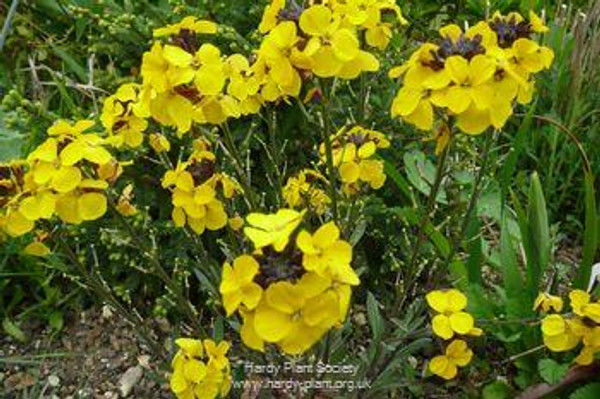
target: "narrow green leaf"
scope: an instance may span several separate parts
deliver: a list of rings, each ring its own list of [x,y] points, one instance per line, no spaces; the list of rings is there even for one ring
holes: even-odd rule
[[[370,326],[372,331],[374,344],[378,343],[381,340],[385,326],[385,322],[380,312],[379,304],[371,292],[368,292],[367,297],[367,313]]]
[[[468,255],[466,263],[466,267],[468,274],[469,282],[483,285],[482,275],[483,253],[483,242],[480,234],[481,228],[481,222],[477,219],[473,219],[469,225],[466,232],[467,244],[467,253]]]
[[[423,230],[434,245],[436,249],[443,258],[447,258],[450,253],[450,243],[443,234],[439,232],[435,226],[430,221],[424,225]],[[391,210],[403,218],[412,226],[419,226],[422,220],[422,216],[415,209],[409,208],[394,208]]]
[[[64,48],[50,44],[51,48],[55,55],[62,59],[70,70],[76,74],[79,80],[79,82],[83,83],[87,82],[87,70],[70,54]]]
[[[414,196],[409,184],[406,180],[402,175],[391,162],[387,160],[382,158],[384,162],[384,168],[386,176],[390,177],[399,190],[403,193],[406,198],[410,200],[413,205],[416,205],[415,202]]]
[[[549,230],[547,210],[542,187],[538,174],[534,172],[531,178],[531,185],[529,195],[528,214],[528,218],[530,237],[530,242],[533,247],[534,254],[534,259],[531,259],[532,267],[532,279],[531,283],[538,287],[540,280],[547,268],[550,256],[551,248],[550,234]]]
[[[508,227],[507,216],[504,214],[501,227],[500,248],[500,264],[502,272],[503,286],[506,297],[506,312],[509,317],[514,317],[525,316],[528,312],[529,307],[523,305],[527,300],[523,295],[523,281],[519,269],[516,252],[513,246],[511,236]]]
[[[584,183],[585,193],[585,221],[583,243],[582,258],[575,284],[576,288],[586,289],[590,278],[591,269],[594,263],[594,259],[598,249],[599,234],[598,230],[599,222],[597,211],[596,195],[594,185],[594,176],[586,172]]]

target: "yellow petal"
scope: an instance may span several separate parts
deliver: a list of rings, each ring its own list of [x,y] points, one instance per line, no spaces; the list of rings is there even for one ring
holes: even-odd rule
[[[457,333],[462,335],[466,334],[473,329],[474,325],[474,321],[473,317],[469,314],[465,312],[458,312],[450,315],[449,318],[451,328]]]
[[[545,317],[542,321],[541,325],[541,329],[544,335],[550,336],[554,336],[564,334],[566,327],[565,321],[561,315],[553,314],[555,315],[550,315]]]
[[[263,340],[269,342],[278,342],[287,336],[293,328],[293,323],[290,315],[281,312],[266,305],[261,304],[256,308],[254,319],[254,329],[259,337]]]
[[[450,324],[450,319],[446,316],[442,314],[437,314],[432,320],[432,329],[435,334],[440,337],[447,340],[454,336],[454,332]]]
[[[321,36],[325,34],[330,24],[332,14],[329,8],[323,5],[316,5],[307,9],[300,15],[299,24],[300,27],[306,34],[314,36]]]
[[[36,241],[29,244],[24,248],[23,252],[24,254],[39,257],[44,257],[50,254],[51,250],[45,245],[40,242]]]
[[[106,213],[107,207],[107,198],[103,194],[97,193],[87,193],[80,196],[78,200],[78,210],[80,217],[84,220],[95,220],[101,217]]]

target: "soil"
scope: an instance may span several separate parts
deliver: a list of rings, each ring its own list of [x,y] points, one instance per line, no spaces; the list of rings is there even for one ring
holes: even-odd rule
[[[171,398],[165,372],[158,369],[159,360],[152,357],[149,350],[140,343],[133,328],[106,308],[85,311],[71,318],[60,333],[55,336],[37,326],[27,326],[27,331],[35,331],[27,343],[21,343],[6,335],[0,335],[0,397],[8,399],[24,398],[73,399],[79,398],[112,399],[124,397],[124,393],[133,398]],[[154,324],[155,330],[169,331],[164,321],[156,320]],[[123,391],[123,384],[129,384],[131,388],[128,393]]]

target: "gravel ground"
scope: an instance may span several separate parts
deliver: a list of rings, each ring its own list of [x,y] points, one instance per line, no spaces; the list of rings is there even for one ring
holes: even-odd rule
[[[170,398],[165,372],[157,369],[157,362],[143,346],[139,344],[134,329],[118,317],[100,309],[94,309],[80,313],[72,318],[58,336],[52,335],[36,326],[27,326],[26,331],[34,331],[32,338],[26,343],[21,343],[5,335],[0,335],[0,398],[39,399],[43,398],[60,399],[90,398],[97,399],[114,399],[123,397],[138,398]],[[165,322],[155,321],[155,330],[166,332],[168,328]]]

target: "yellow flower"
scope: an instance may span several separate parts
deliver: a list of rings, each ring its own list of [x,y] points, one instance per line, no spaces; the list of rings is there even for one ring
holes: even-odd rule
[[[73,138],[77,137],[90,128],[96,124],[90,120],[81,120],[71,124],[64,120],[58,120],[49,128],[47,132],[49,136],[65,137],[66,136]]]
[[[220,230],[227,225],[228,219],[224,204],[217,196],[217,188],[221,186],[224,197],[229,199],[238,190],[235,182],[223,174],[215,173],[215,155],[207,149],[195,151],[186,162],[180,162],[175,169],[167,171],[162,180],[162,187],[172,189],[172,203],[174,207],[172,213],[172,219],[177,227],[182,227],[187,224],[198,235],[202,234],[205,229],[212,230]]]
[[[286,0],[272,0],[271,4],[267,5],[263,14],[262,19],[259,26],[259,32],[263,33],[267,33],[277,25],[280,12],[284,8],[286,4]]]
[[[108,97],[104,102],[102,113],[100,118],[103,125],[113,139],[114,145],[119,146],[123,144],[135,149],[143,143],[143,132],[147,127],[147,121],[139,116],[135,113],[136,105],[139,101],[138,92],[141,89],[139,85],[133,84],[123,84],[114,95]]]
[[[355,272],[350,265],[352,258],[352,248],[350,244],[340,238],[340,231],[334,222],[330,222],[320,227],[312,236],[306,230],[302,230],[298,235],[296,240],[297,246],[303,253],[303,259],[302,263],[305,269],[309,271],[313,271],[322,276],[335,276],[335,279],[349,285],[358,285],[360,281]]]
[[[309,169],[304,169],[295,177],[290,177],[282,191],[282,194],[286,204],[293,208],[302,208],[311,207],[317,214],[322,215],[331,201],[323,189],[317,186],[317,182],[325,183],[325,179],[319,172]]]
[[[591,302],[590,294],[584,291],[580,290],[573,290],[569,295],[571,303],[571,307],[576,315],[582,317],[586,317],[592,320],[597,323],[600,323],[600,303],[595,302]]]
[[[445,291],[439,290],[433,291],[427,294],[426,298],[428,305],[438,313],[432,320],[432,328],[434,333],[438,336],[446,340],[451,339],[455,334],[464,335],[481,335],[481,330],[475,327],[473,317],[468,313],[463,311],[467,305],[467,299],[465,295],[456,289],[450,289]]]
[[[165,152],[169,152],[171,148],[170,142],[168,140],[164,135],[160,134],[151,134],[149,137],[149,143],[153,150],[158,153]]]
[[[126,216],[131,216],[136,215],[138,211],[136,207],[130,202],[133,198],[133,185],[129,184],[124,188],[122,193],[118,200],[116,205],[116,209],[121,215]]]
[[[447,380],[450,380],[456,377],[458,371],[458,367],[463,367],[469,364],[473,356],[473,352],[468,347],[466,342],[462,340],[454,340],[447,347],[444,355],[434,357],[429,363],[428,367],[431,372]]]
[[[207,339],[203,341],[187,338],[181,338],[175,341],[179,349],[172,362],[173,372],[170,381],[170,388],[179,399],[212,399],[226,396],[230,389],[231,381],[229,362],[225,355],[229,348],[229,343],[223,341],[217,346],[214,341]]]
[[[217,24],[211,21],[205,20],[198,20],[192,16],[187,16],[177,23],[168,25],[164,27],[153,30],[153,37],[160,37],[164,36],[177,35],[183,31],[186,31],[201,34],[213,34],[217,33]]]
[[[51,250],[44,244],[43,243],[38,241],[34,241],[26,246],[23,250],[23,253],[27,255],[38,257],[44,257],[50,254]]]
[[[253,257],[246,255],[242,255],[234,260],[233,267],[227,262],[223,265],[223,271],[220,292],[222,294],[223,302],[225,308],[228,316],[234,313],[242,303],[249,310],[254,309],[258,304],[262,296],[262,289],[258,284],[254,282],[254,279],[259,272],[259,264]]]
[[[534,303],[533,310],[538,311],[548,312],[552,309],[555,312],[561,312],[563,307],[563,303],[562,298],[546,293],[541,292],[536,299]]]
[[[247,216],[246,221],[250,225],[244,228],[244,233],[253,243],[256,249],[263,248],[272,245],[276,251],[281,252],[285,249],[290,239],[290,236],[296,229],[301,222],[304,215],[305,211],[300,212],[290,209],[282,209],[274,214],[270,214],[252,213]]]
[[[561,352],[570,350],[577,346],[581,339],[581,337],[574,333],[577,331],[577,321],[571,320],[565,320],[562,315],[555,314],[547,316],[542,320],[541,327],[544,344],[552,351]]]
[[[302,282],[297,285],[282,281],[272,284],[265,292],[265,300],[260,303],[256,310],[254,320],[254,328],[258,336],[263,340],[267,342],[277,343],[286,354],[298,354],[304,352],[317,342],[327,330],[333,326],[339,317],[339,309],[338,298],[333,291],[317,292],[309,285],[304,286]]]

